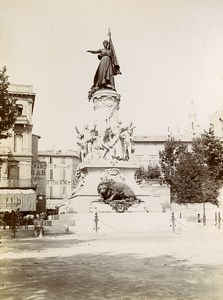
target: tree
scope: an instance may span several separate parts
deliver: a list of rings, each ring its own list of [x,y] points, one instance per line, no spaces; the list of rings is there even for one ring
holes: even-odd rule
[[[152,166],[153,165],[148,165],[146,171],[145,167],[141,166],[140,167],[140,168],[136,170],[135,175],[136,180],[140,182],[140,181],[145,180],[159,179],[161,175],[161,171],[159,166],[158,165]]]
[[[176,195],[176,202],[181,203],[199,203],[203,202],[202,193],[202,179],[203,169],[194,158],[194,154],[188,151],[181,157],[176,167],[176,171],[175,176],[173,183],[173,189]]]
[[[18,116],[18,108],[16,104],[16,99],[11,96],[8,91],[9,84],[8,77],[6,74],[6,67],[3,67],[2,71],[0,71],[0,139],[7,138],[11,136],[11,134],[7,131],[12,128]]]
[[[192,145],[192,150],[197,161],[202,165],[206,166],[210,176],[214,179],[220,183],[222,183],[223,179],[223,147],[221,142],[220,139],[215,136],[212,128],[210,128],[208,132],[204,130],[204,132],[201,136],[194,139]]]
[[[175,198],[176,188],[175,182],[176,178],[176,167],[178,163],[180,158],[184,155],[187,150],[187,145],[186,145],[180,141],[175,140],[174,138],[171,138],[165,141],[164,150],[159,152],[161,163],[161,167],[164,178],[164,180],[170,187],[171,194],[171,198]]]
[[[171,195],[171,200],[180,203],[201,203],[210,202],[214,204],[219,204],[217,199],[219,192],[219,190],[222,185],[223,177],[223,148],[221,142],[214,134],[213,130],[211,128],[208,132],[204,131],[204,133],[192,140],[192,149],[189,151],[183,144],[172,139],[166,141],[165,148],[160,154],[162,171],[164,175],[164,179],[170,187]]]
[[[223,181],[223,147],[221,142],[219,138],[215,136],[214,132],[212,128],[210,128],[209,131],[205,131],[201,136],[194,139],[192,145],[192,150],[194,154],[194,159],[199,163],[199,167],[203,169],[201,176],[202,182],[202,187],[201,185],[203,202],[211,202],[215,204],[219,204],[217,198],[219,194],[219,189],[221,188]]]

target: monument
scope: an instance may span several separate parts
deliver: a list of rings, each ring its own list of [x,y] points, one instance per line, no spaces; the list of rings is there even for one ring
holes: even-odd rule
[[[111,181],[122,183],[130,187],[139,199],[144,200],[146,196],[143,190],[137,184],[134,177],[135,171],[139,166],[137,161],[134,156],[135,149],[133,132],[135,127],[130,120],[128,124],[123,125],[118,116],[121,100],[120,94],[116,91],[115,84],[115,75],[121,75],[120,68],[111,37],[110,30],[108,34],[109,40],[103,42],[103,48],[98,50],[88,50],[87,52],[98,55],[99,63],[93,80],[93,84],[88,93],[89,105],[93,105],[93,110],[94,120],[93,124],[86,124],[82,130],[76,127],[77,138],[81,162],[78,167],[77,173],[79,180],[78,184],[71,196],[67,208],[67,213],[90,212],[95,208],[100,211],[108,211],[113,209],[107,205],[98,201],[100,197],[97,190],[98,186],[101,181]]]

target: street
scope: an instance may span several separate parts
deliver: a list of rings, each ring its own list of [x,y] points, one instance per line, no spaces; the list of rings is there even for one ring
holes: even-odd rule
[[[11,238],[8,232],[1,230],[0,263],[0,274],[1,282],[0,291],[1,299],[8,300],[26,300],[63,299],[67,300],[74,299],[80,300],[91,299],[202,299],[219,300],[223,298],[223,251],[222,232],[214,228],[205,227],[194,230],[189,230],[180,234],[168,233],[164,235],[159,233],[136,235],[116,233],[100,235],[100,233],[80,236],[75,234],[53,235],[46,235],[42,238],[33,238],[31,230],[17,233],[17,238]]]

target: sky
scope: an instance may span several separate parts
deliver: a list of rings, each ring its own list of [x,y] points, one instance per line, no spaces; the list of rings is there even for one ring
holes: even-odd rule
[[[76,149],[75,125],[81,127],[93,118],[93,107],[87,98],[98,63],[97,56],[85,51],[101,49],[103,40],[108,38],[107,34],[109,26],[122,74],[115,77],[116,89],[121,96],[119,118],[124,124],[131,120],[136,127],[134,134],[139,135],[166,135],[169,129],[173,132],[183,132],[189,124],[188,116],[191,110],[191,103],[193,99],[198,122],[202,130],[208,127],[210,114],[218,110],[223,110],[223,0],[69,0],[0,0],[0,68],[6,66],[11,84],[32,85],[36,96],[33,118],[33,133],[41,136],[38,149]]]

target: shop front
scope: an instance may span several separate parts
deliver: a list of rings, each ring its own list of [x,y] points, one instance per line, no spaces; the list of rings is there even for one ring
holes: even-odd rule
[[[36,204],[37,198],[36,193],[34,190],[30,189],[0,189],[0,212],[10,211],[14,210],[15,212],[18,208],[21,212],[35,212],[36,210]]]

